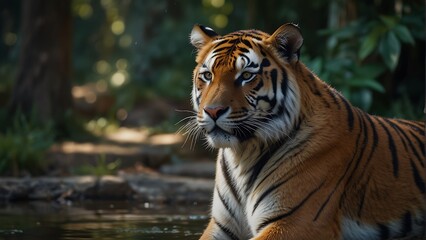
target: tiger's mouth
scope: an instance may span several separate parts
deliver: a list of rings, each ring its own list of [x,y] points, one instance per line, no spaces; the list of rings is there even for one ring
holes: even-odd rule
[[[228,135],[233,135],[233,133],[227,131],[220,127],[221,126],[215,125],[211,130],[206,133],[209,135],[214,134],[219,135],[217,134]]]
[[[222,147],[229,147],[240,143],[253,137],[255,133],[254,129],[250,130],[248,130],[244,128],[241,129],[237,127],[235,128],[225,129],[220,126],[216,123],[211,130],[209,130],[205,129],[205,133],[208,141],[213,147],[221,148]]]

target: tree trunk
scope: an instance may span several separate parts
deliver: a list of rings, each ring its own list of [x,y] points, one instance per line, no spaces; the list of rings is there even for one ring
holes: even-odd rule
[[[57,127],[62,127],[65,111],[70,110],[72,105],[70,75],[71,63],[71,0],[29,0],[27,1],[22,1],[22,18],[20,55],[17,75],[9,107],[10,111],[13,113],[20,111],[28,116],[34,111],[39,121],[46,123],[53,120]]]

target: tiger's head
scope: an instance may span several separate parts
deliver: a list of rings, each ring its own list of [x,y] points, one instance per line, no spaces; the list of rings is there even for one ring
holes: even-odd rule
[[[298,63],[300,48],[303,42],[299,28],[292,24],[284,24],[271,35],[255,30],[246,30],[234,32],[223,36],[218,35],[215,31],[210,28],[195,24],[190,36],[190,40],[197,50],[196,65],[193,74],[193,80],[192,101],[194,109],[197,113],[197,124],[204,132],[210,145],[216,148],[238,147],[243,142],[255,138],[264,142],[275,141],[289,135],[298,120],[300,108],[300,93],[293,71],[293,65]]]

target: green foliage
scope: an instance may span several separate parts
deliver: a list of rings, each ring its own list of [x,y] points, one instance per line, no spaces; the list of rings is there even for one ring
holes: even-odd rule
[[[96,164],[94,165],[89,164],[78,167],[74,170],[74,173],[78,175],[93,175],[98,176],[111,175],[115,173],[120,166],[121,165],[121,161],[122,160],[118,159],[112,162],[107,162],[105,154],[101,154],[103,155],[99,155],[96,161]]]
[[[114,109],[122,108],[131,109],[137,99],[154,97],[158,96],[177,99],[187,98],[191,83],[191,73],[194,66],[194,57],[191,53],[194,49],[189,45],[188,35],[194,23],[207,21],[203,17],[197,16],[192,13],[202,11],[201,0],[190,4],[179,4],[173,1],[160,1],[156,0],[138,1],[128,1],[122,4],[117,1],[94,1],[73,1],[73,7],[76,17],[76,29],[82,29],[75,34],[75,49],[79,49],[79,54],[74,56],[73,63],[79,82],[99,82],[106,84],[107,88],[116,98]],[[120,21],[124,24],[122,32],[113,32],[113,24]],[[81,15],[81,7],[93,9],[91,16]],[[124,75],[124,81],[113,81],[117,73]]]
[[[80,85],[94,82],[98,90],[113,95],[114,103],[107,113],[101,116],[95,112],[92,116],[114,119],[118,109],[131,110],[137,102],[158,97],[177,99],[189,99],[195,52],[188,39],[192,26],[197,23],[212,27],[220,34],[246,28],[256,28],[270,33],[285,22],[293,22],[299,24],[303,33],[304,41],[302,60],[322,78],[343,93],[351,102],[365,110],[373,112],[393,111],[390,105],[401,100],[406,93],[411,103],[419,104],[423,94],[424,64],[424,3],[418,0],[410,1],[338,1],[312,0],[308,3],[301,1],[280,1],[206,0],[186,1],[164,0],[125,1],[111,0],[72,0],[73,20],[73,57],[72,61],[73,75],[73,84]],[[2,39],[10,39],[4,43],[0,41],[0,105],[6,103],[11,84],[19,50],[19,39],[20,1],[10,1],[5,6],[5,20],[0,25]],[[337,25],[330,25],[332,14],[336,16]],[[355,16],[348,17],[348,12],[353,12]],[[386,115],[395,115],[394,111]],[[384,103],[379,105],[373,102]],[[413,53],[421,55],[416,57]]]
[[[409,46],[414,46],[416,40],[424,41],[424,35],[419,33],[419,23],[424,22],[424,17],[416,12],[410,15],[398,16],[397,14],[387,15],[365,15],[358,19],[351,22],[343,27],[335,29],[327,29],[319,31],[319,35],[328,36],[327,47],[323,55],[313,58],[306,56],[303,58],[306,63],[319,77],[328,82],[333,86],[341,91],[352,103],[361,108],[368,111],[372,105],[374,93],[384,94],[387,90],[383,85],[390,79],[384,79],[383,76],[392,76],[396,69],[400,60],[402,46],[406,44]],[[400,116],[405,116],[402,112]]]
[[[118,124],[116,120],[114,119],[101,117],[99,118],[94,118],[91,120],[87,122],[86,127],[87,131],[96,136],[100,136],[104,134],[116,131],[118,128]]]
[[[370,108],[372,101],[372,91],[383,93],[385,88],[375,79],[385,70],[380,64],[361,65],[357,65],[355,60],[344,54],[330,58],[317,57],[312,60],[306,57],[303,58],[306,64],[323,80],[328,82],[340,91],[350,100],[350,102],[366,110]]]
[[[35,119],[34,114],[28,118],[18,112],[13,118],[12,120],[6,120],[6,113],[3,112],[1,118],[1,124],[10,121],[9,128],[0,133],[0,172],[11,174],[18,176],[22,171],[26,171],[30,173],[38,174],[42,172],[46,163],[45,154],[54,141],[54,132],[51,124],[43,126],[38,123]]]
[[[401,23],[401,18],[394,16],[386,16],[382,15],[367,24],[367,32],[368,32],[364,38],[359,51],[359,56],[360,60],[364,59],[377,49],[388,69],[392,71],[396,68],[400,54],[402,43],[408,43],[414,46],[414,39],[411,33],[406,26]]]

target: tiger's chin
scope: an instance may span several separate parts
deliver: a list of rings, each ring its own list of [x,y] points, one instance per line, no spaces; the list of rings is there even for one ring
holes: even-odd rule
[[[206,137],[207,141],[211,147],[216,148],[233,148],[239,145],[240,142],[238,138],[230,133],[227,132],[223,130],[216,130],[210,132],[206,134]]]
[[[255,136],[254,133],[250,132],[233,132],[231,133],[220,128],[215,128],[214,130],[207,133],[206,132],[206,137],[207,141],[211,147],[216,148],[228,148],[239,149],[243,144],[245,142],[250,139],[251,139]]]

